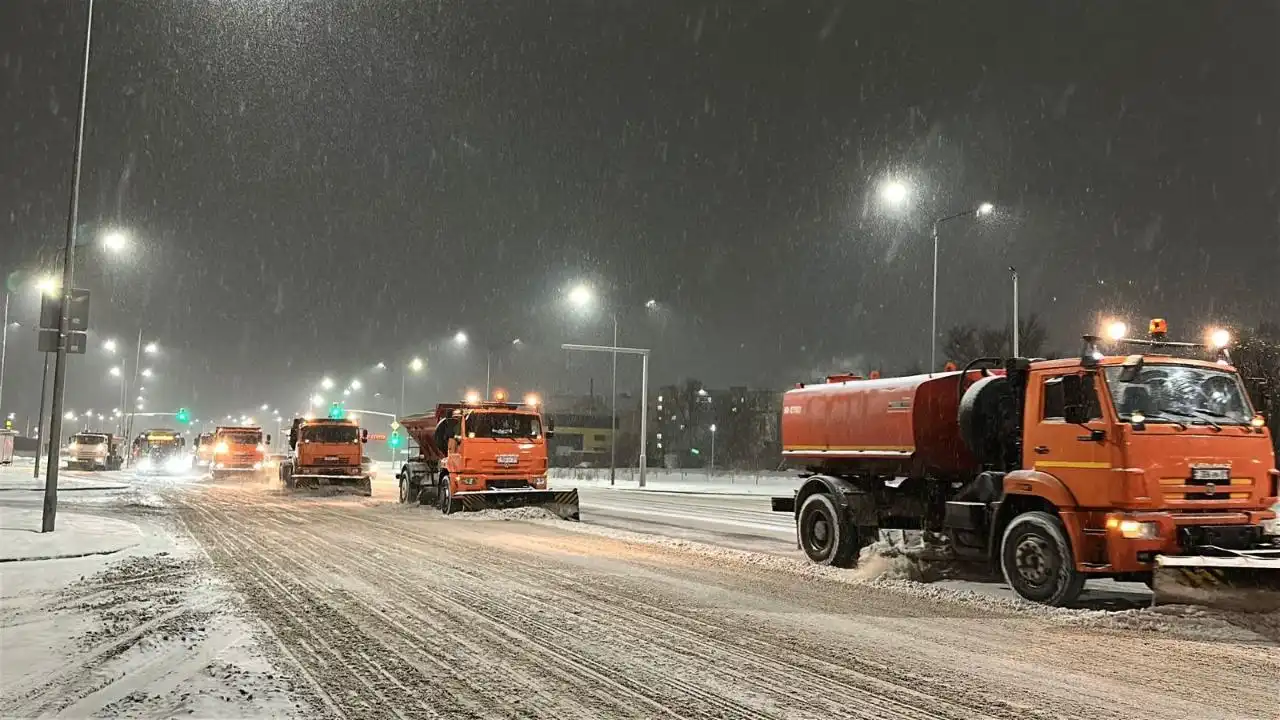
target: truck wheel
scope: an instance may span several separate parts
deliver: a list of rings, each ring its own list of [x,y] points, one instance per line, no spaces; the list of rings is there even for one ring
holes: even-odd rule
[[[1001,548],[1002,569],[1005,580],[1018,595],[1027,600],[1053,606],[1063,606],[1075,600],[1083,588],[1086,576],[1075,569],[1074,558],[1065,528],[1058,517],[1043,511],[1033,511],[1020,514],[1012,520],[1003,533]]]
[[[853,528],[843,521],[830,495],[825,493],[817,493],[808,497],[802,505],[797,520],[798,533],[801,546],[808,558],[816,564],[838,567],[850,567],[855,563],[858,546]]]
[[[449,478],[447,474],[441,474],[437,490],[438,496],[438,506],[441,512],[446,515],[451,514],[457,509],[457,507],[452,496]]]
[[[401,476],[399,486],[399,503],[406,504],[411,502],[415,499],[417,494],[414,487],[409,484],[409,479]]]
[[[285,488],[290,490],[294,489],[295,485],[291,466],[283,465],[281,467],[281,476]]]
[[[371,497],[372,493],[372,478],[365,477],[359,486],[362,495],[366,497]]]

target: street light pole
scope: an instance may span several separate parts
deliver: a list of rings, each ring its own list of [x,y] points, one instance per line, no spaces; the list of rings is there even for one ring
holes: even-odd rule
[[[0,408],[3,408],[3,384],[6,366],[7,348],[7,338],[9,323],[9,308],[11,292],[6,289],[3,316],[3,329],[0,333]]]
[[[1012,345],[1012,353],[1013,357],[1020,357],[1020,344],[1019,311],[1018,272],[1014,266],[1008,266],[1012,279],[1013,308]]]
[[[81,167],[93,18],[93,0],[86,0],[86,22],[77,125],[73,151],[73,163],[62,280],[62,299],[59,321],[59,339],[56,354],[51,418],[50,439],[61,435],[62,404],[66,376],[67,354],[69,343],[70,308],[74,277],[74,249],[78,219]],[[42,512],[41,533],[52,532],[55,528],[57,505],[57,486],[59,454],[51,451],[48,460]]]
[[[133,379],[129,386],[130,388],[134,388],[138,387],[138,375],[140,371],[140,362],[142,347],[143,329],[140,327],[138,332]],[[128,415],[124,433],[126,441],[130,441],[130,437],[132,433],[134,413]],[[126,398],[126,394],[122,394],[122,412],[124,409],[123,402]],[[122,384],[123,382],[123,372],[122,374]]]
[[[933,261],[932,278],[932,306],[931,327],[930,360],[929,373],[937,372],[936,356],[937,344],[937,317],[939,250],[939,229],[942,224],[957,219],[971,216],[976,217],[989,214],[994,209],[990,203],[983,203],[977,207],[935,219],[932,224]]]
[[[618,314],[616,310],[612,315],[613,323],[613,344],[614,350],[612,354],[611,410],[610,455],[610,484],[614,486],[616,479],[616,445],[618,428],[617,413],[617,370],[618,354],[617,350],[618,342]]]

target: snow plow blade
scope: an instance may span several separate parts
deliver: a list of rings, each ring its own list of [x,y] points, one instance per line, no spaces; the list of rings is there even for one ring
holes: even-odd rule
[[[1280,551],[1267,550],[1253,551],[1224,551],[1220,554],[1188,556],[1157,556],[1152,585],[1153,605],[1182,604],[1197,605],[1238,612],[1261,613],[1280,611]]]
[[[542,507],[563,519],[573,521],[579,521],[579,493],[575,490],[538,490],[469,492],[456,494],[454,500],[461,510],[468,511],[478,511],[490,509],[503,509],[523,507]]]

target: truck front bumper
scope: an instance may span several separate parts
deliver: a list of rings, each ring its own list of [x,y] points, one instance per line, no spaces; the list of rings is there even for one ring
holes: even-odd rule
[[[1198,554],[1205,546],[1236,550],[1247,550],[1258,546],[1264,539],[1263,523],[1276,517],[1272,511],[1247,510],[1231,512],[1180,513],[1156,512],[1114,513],[1107,516],[1105,532],[1109,573],[1149,572],[1155,568],[1157,555],[1173,556]],[[1098,571],[1098,568],[1085,567],[1086,571]]]

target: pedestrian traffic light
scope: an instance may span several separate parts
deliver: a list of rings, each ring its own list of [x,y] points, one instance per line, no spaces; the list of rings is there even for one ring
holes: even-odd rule
[[[190,421],[190,416],[189,412],[187,408],[179,408],[176,414],[176,419],[178,423],[184,424],[188,424]]]
[[[396,430],[388,435],[387,442],[388,446],[393,449],[398,449],[403,444],[403,436]]]
[[[333,420],[343,419],[345,415],[345,411],[344,410],[339,402],[332,402],[328,414],[329,419],[335,419]]]

